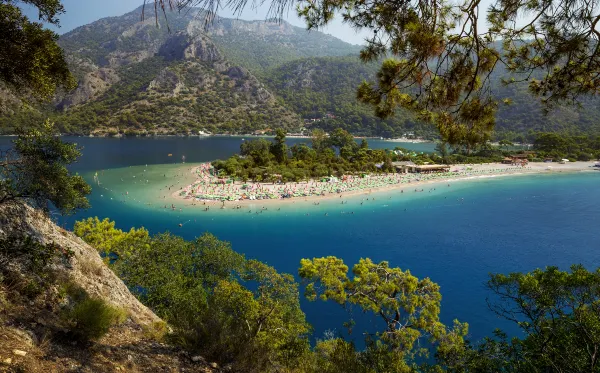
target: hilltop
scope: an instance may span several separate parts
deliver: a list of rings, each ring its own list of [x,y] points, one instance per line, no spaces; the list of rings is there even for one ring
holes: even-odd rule
[[[309,31],[282,21],[249,21],[220,18],[206,29],[200,8],[168,15],[168,25],[164,22],[157,27],[152,16],[141,22],[142,8],[121,16],[105,18],[75,29],[61,36],[59,43],[66,53],[70,68],[80,84],[73,92],[59,93],[51,104],[37,105],[32,109],[18,109],[18,101],[0,88],[0,107],[13,108],[0,117],[0,133],[14,133],[18,126],[36,126],[49,116],[63,133],[105,135],[111,136],[127,134],[156,135],[167,134],[194,135],[200,131],[214,133],[250,133],[283,128],[290,132],[308,131],[317,127],[329,131],[341,127],[356,135],[369,136],[399,137],[407,133],[429,138],[437,137],[436,128],[419,122],[406,112],[398,111],[394,117],[383,121],[372,114],[372,108],[356,101],[356,88],[362,81],[375,79],[379,62],[364,64],[358,59],[359,47],[317,31]],[[584,99],[579,107],[561,107],[546,116],[538,100],[528,94],[526,83],[506,86],[501,83],[506,74],[499,70],[492,75],[492,93],[500,100],[509,99],[513,104],[500,106],[497,116],[498,136],[525,142],[522,137],[533,131],[559,131],[575,134],[600,132],[598,99]]]

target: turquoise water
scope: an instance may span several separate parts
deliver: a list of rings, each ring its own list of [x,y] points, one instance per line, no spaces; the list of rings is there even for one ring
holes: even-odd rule
[[[573,174],[505,177],[423,187],[425,192],[392,192],[376,194],[360,205],[362,197],[349,198],[346,206],[337,201],[323,202],[318,206],[300,203],[282,207],[281,212],[273,208],[259,215],[236,210],[205,212],[198,210],[171,211],[133,202],[121,203],[118,198],[110,200],[106,191],[96,187],[90,199],[93,207],[63,222],[67,226],[71,226],[74,220],[88,216],[109,217],[117,221],[118,227],[144,226],[152,232],[171,231],[190,239],[209,231],[232,244],[234,249],[275,266],[278,270],[296,274],[300,258],[333,255],[343,258],[350,266],[362,257],[388,261],[421,277],[429,277],[442,286],[442,319],[448,323],[457,318],[470,324],[471,336],[476,341],[499,326],[515,333],[514,328],[496,317],[486,306],[486,297],[490,296],[484,286],[489,272],[527,271],[553,264],[564,269],[574,263],[581,263],[590,268],[600,267],[600,234],[598,230],[600,219],[600,172]],[[175,144],[146,139],[120,140],[91,139],[93,144],[87,143],[84,158],[76,168],[88,176],[90,171],[147,163],[161,163],[167,148]],[[342,323],[350,316],[337,305],[319,302],[311,303],[303,301],[302,306],[318,337],[327,329],[343,330]],[[197,151],[194,161],[204,161],[212,150],[217,158],[238,146],[236,139],[216,143],[210,150],[193,142],[183,151]],[[382,327],[376,319],[358,315],[358,325],[361,329]],[[356,328],[352,337],[361,339]]]

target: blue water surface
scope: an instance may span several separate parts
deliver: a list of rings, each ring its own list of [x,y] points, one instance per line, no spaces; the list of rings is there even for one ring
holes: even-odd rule
[[[495,316],[486,306],[486,297],[490,296],[484,285],[489,273],[507,273],[513,271],[527,271],[551,265],[566,269],[572,264],[580,263],[589,268],[600,267],[600,235],[598,229],[600,218],[600,172],[583,173],[509,177],[501,177],[456,183],[424,187],[426,192],[396,191],[372,195],[369,201],[362,201],[363,197],[351,198],[345,206],[334,200],[317,206],[303,204],[283,206],[280,212],[273,208],[261,214],[238,211],[217,211],[208,213],[190,209],[180,212],[157,210],[103,199],[96,187],[91,197],[92,208],[62,222],[68,227],[77,219],[89,216],[110,217],[122,228],[145,226],[153,233],[168,230],[190,239],[209,231],[221,239],[231,242],[235,250],[273,265],[280,271],[297,274],[300,259],[333,255],[343,258],[349,266],[366,256],[376,261],[385,260],[420,277],[428,277],[440,284],[442,293],[442,320],[449,324],[454,319],[469,322],[471,339],[478,340],[498,327],[517,333],[513,326]],[[191,161],[202,161],[225,156],[238,150],[240,139],[217,138],[207,143],[173,139],[172,143],[149,139],[78,139],[86,148],[82,161],[76,168],[82,172],[145,163],[164,163],[167,152],[187,155]],[[351,316],[338,305],[320,302],[309,303],[303,300],[302,306],[318,338],[328,329],[343,330],[342,323]],[[352,338],[361,339],[359,331],[382,327],[378,319],[366,316],[354,315],[359,321]]]

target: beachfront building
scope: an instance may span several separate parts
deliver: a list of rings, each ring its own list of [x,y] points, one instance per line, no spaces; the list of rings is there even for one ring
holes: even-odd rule
[[[396,162],[392,162],[392,166],[396,169],[398,173],[409,173],[410,166],[411,167],[416,165],[411,161],[398,161]]]
[[[450,167],[451,166],[447,165],[431,164],[433,165],[417,165],[413,167],[413,173],[421,173],[425,174],[434,173],[439,173],[450,172]]]
[[[402,162],[393,162],[392,165],[396,168],[399,173],[421,173],[426,174],[431,173],[446,172],[450,172],[450,166],[448,165],[430,164],[432,165],[417,165],[412,162],[408,161]]]

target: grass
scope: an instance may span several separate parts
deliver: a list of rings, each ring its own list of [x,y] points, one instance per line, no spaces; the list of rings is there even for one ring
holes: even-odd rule
[[[126,312],[119,308],[112,306],[107,302],[99,298],[86,298],[77,303],[66,315],[67,320],[73,325],[71,331],[82,340],[88,341],[99,339],[107,333],[112,326],[119,324],[125,321],[126,317]]]

